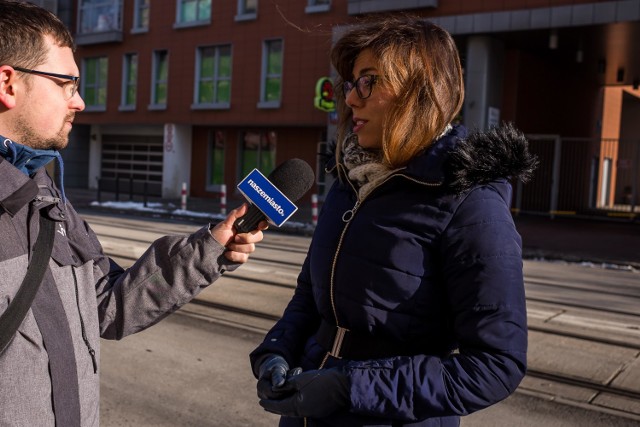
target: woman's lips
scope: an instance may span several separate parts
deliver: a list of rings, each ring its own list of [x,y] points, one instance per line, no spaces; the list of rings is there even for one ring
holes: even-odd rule
[[[353,132],[356,133],[359,131],[366,125],[367,121],[362,119],[355,119],[354,122]]]

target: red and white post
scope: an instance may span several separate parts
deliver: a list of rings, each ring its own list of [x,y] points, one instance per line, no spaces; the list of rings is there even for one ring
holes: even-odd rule
[[[181,197],[181,210],[186,210],[187,206],[187,186],[186,182],[183,182],[182,184]]]
[[[312,223],[314,227],[317,225],[318,219],[318,195],[316,194],[312,194],[311,198],[312,216]]]
[[[227,214],[227,193],[226,184],[222,184],[220,190],[220,212],[223,216]]]

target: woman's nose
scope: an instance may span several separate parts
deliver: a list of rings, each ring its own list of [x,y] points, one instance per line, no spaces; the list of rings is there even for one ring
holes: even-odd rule
[[[361,101],[362,101],[357,94],[357,91],[354,86],[346,95],[345,98],[346,105],[351,108],[354,108],[354,106],[359,106]]]

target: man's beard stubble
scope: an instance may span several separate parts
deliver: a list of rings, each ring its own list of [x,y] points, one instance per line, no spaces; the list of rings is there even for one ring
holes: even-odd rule
[[[58,151],[63,149],[68,145],[69,139],[69,132],[65,129],[67,121],[72,121],[76,113],[70,113],[65,117],[61,127],[57,134],[52,138],[45,138],[38,136],[32,127],[28,125],[28,121],[21,116],[17,118],[16,125],[19,134],[16,142],[34,149],[45,150],[54,150]]]

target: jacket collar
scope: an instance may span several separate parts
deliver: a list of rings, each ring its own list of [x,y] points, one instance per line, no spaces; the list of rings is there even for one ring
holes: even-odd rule
[[[59,151],[53,150],[35,149],[25,145],[19,144],[4,136],[0,135],[0,157],[2,157],[20,171],[28,176],[35,176],[46,165],[55,159],[59,168],[59,174],[57,174],[58,182],[58,187],[61,193],[62,199],[66,203],[63,178],[64,178],[64,163]]]
[[[53,160],[60,157],[59,151],[51,150],[35,149],[15,142],[10,139],[0,135],[0,155],[15,166],[20,171],[29,176]]]
[[[456,125],[445,135],[437,140],[422,153],[413,158],[404,169],[399,170],[396,174],[406,176],[417,181],[432,184],[445,184],[458,194],[480,184],[485,184],[497,180],[514,179],[527,183],[538,163],[537,158],[529,152],[527,138],[510,123],[505,123],[500,127],[492,128],[486,131],[476,131],[469,133],[463,125]],[[330,155],[327,164],[327,172],[336,172],[335,156]]]
[[[0,157],[0,176],[2,180],[2,184],[0,187],[0,207],[12,217],[39,194],[39,190],[37,183],[26,175],[22,173],[6,160]]]
[[[420,181],[431,183],[443,183],[446,179],[446,164],[450,154],[455,148],[459,140],[464,139],[467,135],[467,131],[465,127],[461,125],[455,125],[449,132],[437,140],[428,148],[409,162],[404,170],[399,173],[412,177]]]

